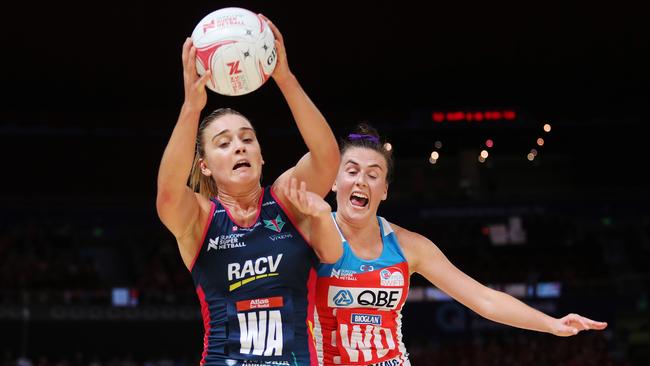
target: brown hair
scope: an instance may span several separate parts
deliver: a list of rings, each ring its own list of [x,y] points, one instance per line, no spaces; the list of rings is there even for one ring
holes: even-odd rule
[[[387,169],[386,179],[387,183],[391,182],[392,178],[394,163],[392,154],[392,150],[386,149],[385,141],[383,141],[376,129],[368,124],[367,122],[360,122],[351,133],[340,141],[340,155],[343,156],[347,149],[354,147],[367,148],[378,152],[386,159]]]
[[[203,134],[205,130],[212,122],[221,117],[227,115],[237,115],[242,117],[247,120],[249,120],[239,112],[230,108],[219,108],[212,112],[201,121],[198,131],[196,141],[195,155],[193,164],[189,179],[189,185],[191,189],[208,198],[215,197],[218,191],[216,183],[212,177],[203,175],[201,171],[199,162],[205,155]]]

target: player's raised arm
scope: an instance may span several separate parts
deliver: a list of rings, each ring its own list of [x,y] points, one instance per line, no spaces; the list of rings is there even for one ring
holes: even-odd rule
[[[201,112],[205,106],[207,98],[205,84],[210,75],[210,71],[201,77],[196,74],[195,61],[196,49],[192,46],[192,42],[188,37],[183,46],[182,53],[183,73],[185,97],[177,122],[163,154],[158,173],[156,206],[159,217],[165,226],[178,238],[189,232],[192,224],[196,222],[199,212],[199,205],[197,197],[187,184],[194,158],[197,130]]]
[[[295,76],[289,69],[283,37],[277,27],[269,20],[265,18],[273,31],[276,39],[275,43],[277,51],[277,63],[272,76],[280,89],[288,104],[303,139],[309,150],[307,154],[300,159],[296,166],[281,176],[278,180],[287,179],[291,175],[299,181],[304,181],[311,191],[323,197],[328,193],[334,181],[340,159],[337,141],[327,121],[303,89]],[[280,200],[287,201],[279,189]]]

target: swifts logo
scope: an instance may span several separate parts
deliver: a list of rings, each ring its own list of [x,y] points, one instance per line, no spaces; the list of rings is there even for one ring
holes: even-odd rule
[[[394,267],[391,267],[380,270],[380,276],[381,286],[394,287],[404,286],[404,277],[400,269]]]

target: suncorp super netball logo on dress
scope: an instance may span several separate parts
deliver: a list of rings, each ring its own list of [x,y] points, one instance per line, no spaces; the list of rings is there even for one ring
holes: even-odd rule
[[[210,238],[208,242],[208,246],[206,251],[215,250],[223,250],[237,248],[246,247],[245,242],[239,240],[246,234],[238,233],[231,234],[221,235],[214,238]]]

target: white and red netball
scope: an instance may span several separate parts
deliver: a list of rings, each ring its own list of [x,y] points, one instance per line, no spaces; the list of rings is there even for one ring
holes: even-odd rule
[[[212,70],[212,77],[207,83],[208,88],[222,95],[235,96],[247,94],[259,88],[268,80],[276,65],[276,52],[273,33],[266,21],[258,15],[246,9],[235,7],[230,7],[217,10],[204,17],[196,26],[191,37],[194,45],[197,49],[196,64],[199,75],[203,75],[207,69]]]

